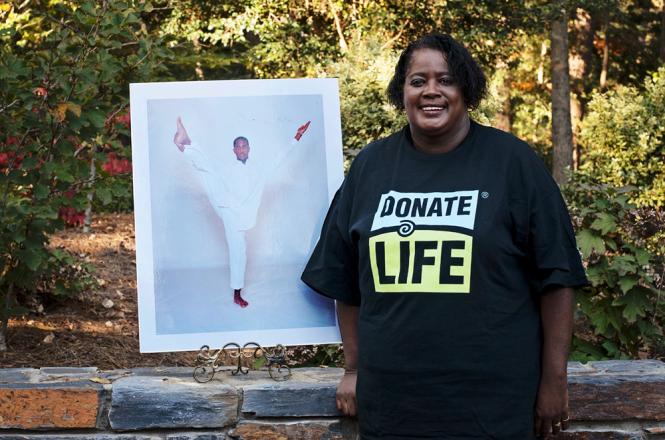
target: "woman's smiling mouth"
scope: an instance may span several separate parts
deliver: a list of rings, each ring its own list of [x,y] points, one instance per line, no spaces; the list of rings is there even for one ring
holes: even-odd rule
[[[440,112],[441,112],[447,108],[447,106],[439,106],[428,105],[424,106],[421,106],[420,109],[426,114],[436,114]]]

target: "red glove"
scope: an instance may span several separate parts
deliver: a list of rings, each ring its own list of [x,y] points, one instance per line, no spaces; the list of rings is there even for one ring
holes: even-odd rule
[[[295,136],[295,138],[298,142],[304,133],[305,133],[309,126],[311,122],[312,121],[306,121],[308,122],[299,127]]]

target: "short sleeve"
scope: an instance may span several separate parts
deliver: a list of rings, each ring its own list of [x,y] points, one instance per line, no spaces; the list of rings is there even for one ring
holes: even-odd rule
[[[302,281],[318,293],[347,304],[360,305],[360,293],[358,285],[358,262],[357,251],[351,240],[348,232],[351,198],[351,189],[347,178],[335,195],[325,219],[319,240],[307,264],[301,277]]]
[[[533,265],[532,281],[537,291],[541,293],[555,286],[564,287],[582,287],[588,283],[577,246],[571,220],[564,201],[557,187],[555,191],[544,197],[539,198],[534,201],[531,212],[529,240],[530,255]]]
[[[521,218],[521,235],[525,240],[528,262],[530,284],[537,293],[541,293],[553,287],[581,287],[588,284],[580,254],[578,250],[570,216],[558,186],[541,160],[526,144],[521,156],[515,159],[520,169],[515,174],[520,176],[518,184],[519,189],[513,186],[514,190],[522,194],[512,205],[511,209],[519,209],[520,213],[513,213],[514,218]]]

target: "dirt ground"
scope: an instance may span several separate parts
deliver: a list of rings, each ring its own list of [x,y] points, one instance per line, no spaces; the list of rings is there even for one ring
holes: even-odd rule
[[[194,367],[198,352],[159,353],[143,354],[139,353],[134,223],[133,214],[106,214],[95,217],[91,233],[83,233],[80,228],[69,228],[51,237],[50,246],[63,247],[96,268],[93,274],[99,286],[95,291],[84,292],[74,298],[55,300],[51,297],[37,298],[29,302],[30,313],[10,320],[7,335],[8,350],[0,353],[0,368],[65,366],[74,367],[92,366],[103,370],[142,367],[179,366]],[[289,364],[294,366],[337,365],[343,360],[339,346],[323,346],[296,346],[287,348],[287,357]],[[252,361],[243,359],[244,366],[249,366]],[[235,362],[230,359],[224,364]]]
[[[86,234],[76,227],[57,233],[51,240],[51,246],[62,246],[96,267],[94,274],[100,285],[96,291],[82,293],[77,298],[46,303],[39,299],[30,304],[31,312],[27,315],[10,320],[7,337],[8,352],[0,352],[0,367],[93,366],[103,369],[114,369],[144,366],[193,366],[197,353],[191,352],[156,354],[141,354],[139,350],[134,233],[133,215],[129,214],[109,214],[99,216],[93,223],[91,233]]]

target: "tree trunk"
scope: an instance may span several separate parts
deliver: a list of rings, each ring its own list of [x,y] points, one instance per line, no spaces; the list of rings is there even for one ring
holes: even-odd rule
[[[560,16],[552,20],[551,39],[552,91],[551,95],[552,111],[553,176],[557,183],[561,185],[567,182],[566,169],[572,166],[572,129],[571,122],[568,49],[567,14],[562,6]]]
[[[604,31],[604,36],[603,55],[599,86],[602,91],[606,86],[608,73],[609,59],[609,12],[605,10]]]
[[[593,53],[593,40],[595,32],[595,22],[592,18],[590,12],[581,8],[577,8],[575,14],[569,54],[569,70],[571,78],[571,101],[570,99],[573,139],[572,170],[578,170],[580,150],[577,141],[580,123],[584,117],[588,94],[592,89],[589,72],[590,72]]]
[[[197,60],[195,64],[195,74],[198,80],[205,80],[205,75],[202,66],[201,62]],[[198,37],[197,37],[192,40],[192,42],[195,50],[198,55],[201,51],[201,47],[200,42]]]
[[[507,132],[511,132],[512,126],[512,112],[511,97],[510,93],[511,89],[510,74],[507,64],[503,61],[499,60],[496,65],[495,75],[499,76],[498,80],[497,95],[498,98],[501,102],[501,107],[495,116],[494,124],[496,128]]]
[[[544,60],[547,53],[547,46],[546,41],[542,41],[541,45],[540,58],[539,65],[537,73],[537,78],[538,84],[543,84],[544,82]]]
[[[91,230],[92,216],[92,206],[94,198],[94,183],[96,178],[95,155],[97,151],[96,143],[93,147],[90,162],[90,183],[87,185],[88,187],[87,201],[86,206],[84,218],[83,232],[88,234]]]
[[[576,93],[571,93],[570,98],[571,120],[571,127],[572,137],[571,144],[572,152],[571,163],[570,165],[572,170],[577,170],[579,166],[579,158],[580,154],[578,142],[579,128],[583,115],[583,106],[581,97]]]
[[[14,286],[13,283],[10,283],[7,290],[5,294],[3,307],[0,311],[0,352],[7,351],[6,337],[8,326],[8,321],[10,316],[11,304],[13,300],[13,290]]]
[[[659,56],[661,63],[665,63],[665,2],[663,2],[661,13],[661,20],[660,41],[660,45]]]
[[[333,0],[328,0],[328,4],[332,13],[335,25],[336,30],[338,35],[340,50],[343,54],[348,51],[348,45],[344,36],[343,31],[339,17],[335,6],[332,1]]]

